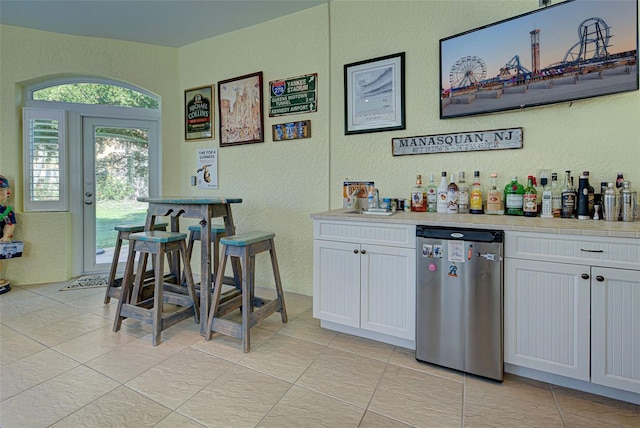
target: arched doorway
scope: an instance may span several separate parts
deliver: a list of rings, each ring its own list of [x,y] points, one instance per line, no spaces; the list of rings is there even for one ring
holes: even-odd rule
[[[144,221],[146,206],[136,202],[136,196],[160,194],[160,105],[158,97],[144,90],[119,82],[103,79],[74,78],[49,80],[26,88],[25,107],[29,109],[32,116],[39,111],[55,110],[65,112],[62,116],[66,122],[66,139],[68,158],[65,168],[58,173],[69,183],[59,191],[68,193],[68,208],[72,215],[73,233],[73,270],[88,273],[106,272],[111,264],[111,256],[115,241],[114,226],[118,224]],[[126,247],[120,254],[126,258]],[[35,182],[33,175],[29,179]]]

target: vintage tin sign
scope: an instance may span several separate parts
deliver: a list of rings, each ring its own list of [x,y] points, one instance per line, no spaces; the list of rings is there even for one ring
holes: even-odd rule
[[[273,81],[269,82],[270,92],[270,103],[269,116],[272,117],[293,114],[313,112],[317,111],[317,74],[311,74],[292,78]]]

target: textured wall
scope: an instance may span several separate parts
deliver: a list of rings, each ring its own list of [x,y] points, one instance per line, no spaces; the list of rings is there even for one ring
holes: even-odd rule
[[[576,181],[582,170],[590,170],[592,186],[599,187],[600,181],[615,179],[617,171],[622,171],[636,188],[640,188],[640,91],[627,93],[518,111],[446,120],[439,120],[439,39],[537,9],[538,1],[487,0],[427,1],[347,1],[333,0],[331,4],[332,119],[331,134],[331,208],[341,207],[340,189],[344,178],[374,180],[383,196],[407,198],[418,173],[426,177],[435,172],[437,185],[441,170],[456,174],[464,170],[469,182],[474,170],[480,170],[484,184],[489,185],[491,172],[498,172],[499,184],[504,186],[513,174],[526,182],[526,175],[535,173],[537,168],[548,168],[558,172],[560,181],[565,170],[570,169]],[[343,64],[406,51],[407,130],[347,136],[343,135],[344,109],[342,104]],[[395,157],[391,156],[391,138],[504,128],[524,127],[524,148],[518,150],[414,155]]]
[[[276,235],[275,241],[283,286],[288,290],[311,294],[312,276],[312,222],[308,214],[328,209],[327,184],[329,180],[328,131],[329,104],[328,41],[328,9],[326,5],[291,15],[243,30],[193,44],[179,50],[180,90],[209,84],[259,71],[263,71],[265,142],[245,145],[218,148],[219,158],[218,190],[203,190],[189,185],[189,176],[195,175],[197,149],[219,147],[219,111],[216,103],[216,139],[183,143],[180,185],[183,194],[232,196],[243,198],[243,203],[233,206],[234,219],[238,232],[254,230],[273,231]],[[318,112],[270,118],[268,112],[268,81],[318,73]],[[271,125],[280,123],[311,119],[312,138],[287,141],[272,141]],[[257,283],[266,285],[274,283],[267,253],[257,256]]]

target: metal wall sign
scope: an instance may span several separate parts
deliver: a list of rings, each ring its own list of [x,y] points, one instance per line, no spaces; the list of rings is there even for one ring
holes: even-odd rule
[[[293,114],[312,112],[317,111],[317,74],[310,74],[292,78],[269,82],[270,92],[270,101],[269,116],[272,117]]]
[[[505,149],[515,149],[523,147],[523,128],[509,128],[507,129],[501,129],[458,133],[440,134],[425,136],[394,138],[392,140],[392,151],[394,156],[406,155],[440,153],[475,151],[500,150]]]

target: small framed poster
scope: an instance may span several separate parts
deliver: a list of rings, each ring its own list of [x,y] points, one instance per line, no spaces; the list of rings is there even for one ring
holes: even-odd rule
[[[185,90],[185,140],[213,139],[213,113],[212,109],[213,89],[213,85]]]
[[[262,71],[218,82],[218,98],[220,119],[219,123],[220,133],[220,147],[252,143],[264,142]]]
[[[344,65],[345,115],[345,135],[405,129],[405,91],[404,74],[405,52]]]

